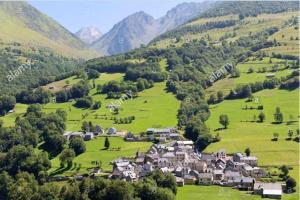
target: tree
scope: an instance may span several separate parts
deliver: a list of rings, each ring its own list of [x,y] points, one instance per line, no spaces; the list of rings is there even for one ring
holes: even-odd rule
[[[200,135],[197,140],[195,144],[195,148],[196,147],[198,151],[202,152],[213,140],[212,136],[209,134],[203,134],[205,135]]]
[[[93,109],[96,110],[100,108],[101,106],[101,102],[100,101],[96,101],[93,106]]]
[[[229,119],[227,115],[225,114],[221,114],[219,117],[219,123],[224,126],[225,130],[229,124]]]
[[[216,98],[214,94],[213,95],[212,93],[207,101],[208,104],[214,104],[216,100]]]
[[[75,154],[78,155],[85,152],[86,150],[86,146],[82,138],[80,137],[76,137],[72,139],[71,140],[69,144],[69,148],[74,150]]]
[[[265,114],[262,112],[260,112],[259,116],[258,114],[259,122],[264,122],[265,118]]]
[[[209,133],[207,128],[205,124],[199,120],[190,120],[190,122],[186,125],[185,132],[184,136],[188,139],[192,140],[192,141],[196,142],[196,141],[200,135],[204,135]]]
[[[217,100],[218,102],[222,102],[224,98],[224,95],[222,91],[218,91],[217,94]]]
[[[293,136],[293,131],[294,130],[290,129],[288,131],[288,139],[291,139]]]
[[[283,113],[282,115],[281,111],[279,107],[276,107],[276,110],[274,115],[274,119],[276,123],[282,123],[283,121]]]
[[[75,153],[73,149],[66,149],[62,151],[59,157],[60,163],[61,161],[61,166],[64,166],[66,163],[68,167],[71,167],[72,165],[73,160],[75,157]]]
[[[87,74],[88,75],[88,79],[95,79],[99,78],[100,75],[98,71],[91,69],[90,68]]]
[[[277,133],[273,133],[273,140],[276,141],[278,140],[279,134]]]
[[[242,14],[239,14],[239,19],[242,20],[246,17]]]
[[[282,165],[279,169],[280,169],[282,173],[280,175],[281,178],[286,179],[288,177],[289,171],[288,167],[286,165]]]
[[[295,179],[291,177],[289,177],[286,181],[286,185],[287,189],[289,189],[293,191],[295,191],[295,189],[293,188],[295,188],[297,184]]]
[[[247,157],[249,157],[251,153],[251,151],[249,147],[245,149],[245,153]]]
[[[81,128],[81,130],[88,132],[90,131],[90,127],[88,122],[87,121],[83,121]]]
[[[99,84],[95,87],[97,87],[97,92],[99,95],[102,91],[102,87],[103,89],[102,85]]]
[[[108,137],[105,137],[105,141],[104,145],[105,149],[109,149],[110,145],[110,143]]]

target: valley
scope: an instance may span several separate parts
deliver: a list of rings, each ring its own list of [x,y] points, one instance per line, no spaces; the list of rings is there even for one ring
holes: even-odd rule
[[[162,18],[156,19],[143,11],[135,13],[124,19],[103,35],[94,27],[86,27],[74,34],[26,2],[0,2],[0,91],[0,191],[0,199],[11,200],[19,195],[21,200],[52,199],[83,199],[94,200],[123,199],[212,200],[217,199],[244,200],[270,199],[297,200],[299,196],[299,24],[299,5],[295,2],[224,2],[183,3],[170,10]],[[15,70],[24,63],[30,63],[31,68],[21,72],[11,81],[6,81],[8,70]],[[121,46],[118,42],[120,38],[124,39]],[[260,183],[263,188],[256,188]]]

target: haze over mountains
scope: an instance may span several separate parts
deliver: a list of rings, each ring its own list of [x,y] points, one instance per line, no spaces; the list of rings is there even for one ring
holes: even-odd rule
[[[160,34],[177,27],[181,25],[195,17],[199,15],[210,7],[214,3],[206,2],[199,3],[183,3],[168,11],[166,15],[158,19],[154,19],[153,17],[146,13],[142,11],[133,14],[127,17],[115,25],[109,32],[104,35],[98,40],[94,42],[91,46],[94,49],[101,52],[106,55],[110,55],[115,54],[122,53],[132,49],[140,47],[141,44],[147,44],[154,38]]]

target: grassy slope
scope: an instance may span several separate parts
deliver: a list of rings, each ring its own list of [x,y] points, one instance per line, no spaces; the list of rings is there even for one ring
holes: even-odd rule
[[[181,37],[181,41],[176,44],[174,38],[168,38],[160,41],[155,44],[157,45],[152,45],[152,47],[159,48],[167,48],[170,44],[174,45],[179,46],[188,41],[195,39],[207,38],[207,35],[209,35],[212,41],[217,41],[221,37],[227,33],[231,33],[235,32],[237,37],[225,39],[228,41],[233,41],[237,39],[242,36],[247,36],[250,32],[253,33],[265,30],[267,28],[276,26],[280,28],[282,24],[293,16],[297,16],[297,12],[285,12],[287,13],[271,14],[263,14],[256,17],[248,17],[243,20],[243,23],[233,27],[228,27],[220,29],[214,29],[195,34],[187,34]],[[238,15],[228,15],[228,16],[213,18],[205,18],[194,21],[187,25],[199,25],[204,24],[207,22],[216,21],[220,21],[234,19],[238,19]],[[297,41],[293,41],[295,43],[297,44]],[[289,37],[285,39],[291,39]]]
[[[96,95],[96,89],[91,90],[90,95],[93,96],[94,101],[100,100],[102,103],[102,107],[96,111],[88,109],[80,109],[73,107],[71,102],[58,104],[56,103],[52,103],[45,105],[43,110],[46,112],[51,112],[59,108],[65,109],[68,113],[67,130],[80,130],[83,121],[91,121],[95,124],[98,124],[106,128],[115,127],[120,130],[128,130],[136,133],[144,131],[150,127],[156,127],[175,126],[177,122],[176,115],[180,104],[172,94],[166,93],[165,88],[165,82],[162,83],[156,83],[153,88],[140,92],[138,97],[132,100],[130,99],[121,104],[121,109],[119,115],[113,115],[106,106],[115,102],[117,100],[106,99],[106,95]],[[96,80],[96,84],[102,84],[106,81],[111,80],[121,80],[123,75],[121,74],[102,74],[100,78]],[[134,115],[136,119],[130,124],[114,124],[113,120],[111,120],[111,117],[128,117]],[[81,115],[87,113],[89,115],[83,120]],[[96,114],[99,117],[96,119]]]
[[[50,31],[47,24],[38,24],[44,29],[40,32],[37,31],[28,27],[26,20],[19,17],[13,14],[8,14],[5,5],[1,4],[0,11],[0,40],[7,42],[19,42],[24,45],[42,47],[49,48],[60,54],[67,56],[73,57],[90,58],[95,57],[101,55],[94,51],[88,49],[79,44],[81,42],[73,36],[66,34],[58,24],[48,17],[40,13],[40,19],[36,19],[35,23],[39,23],[39,20],[42,18],[51,25],[62,32],[55,34],[61,34],[62,39],[58,37],[52,39],[44,34],[43,35],[43,31]],[[29,9],[20,11],[22,12],[32,12],[31,7],[27,6]],[[10,6],[15,6],[18,10],[18,6],[12,4],[7,8],[12,9]]]
[[[47,113],[53,112],[57,109],[62,109],[66,111],[68,115],[67,126],[67,130],[73,131],[76,130],[81,130],[82,121],[91,121],[95,124],[98,124],[106,128],[115,127],[120,130],[126,130],[131,131],[134,133],[138,133],[144,131],[150,127],[163,127],[174,126],[178,123],[176,117],[180,102],[176,100],[173,94],[165,92],[165,82],[160,83],[155,83],[154,87],[140,92],[138,97],[134,99],[130,99],[121,104],[121,109],[119,115],[113,115],[106,106],[115,102],[113,99],[106,99],[106,95],[100,94],[102,95],[96,94],[96,89],[91,89],[90,94],[95,101],[101,101],[102,105],[99,110],[83,109],[76,108],[73,106],[74,102],[58,103],[50,103],[43,106],[43,111]],[[27,105],[17,104],[15,109],[15,113],[10,114],[0,118],[4,120],[4,126],[12,126],[16,117],[26,112]],[[118,73],[114,74],[107,74],[103,73],[100,78],[95,81],[96,84],[103,84],[111,80],[121,81],[123,78],[123,74]],[[128,117],[134,115],[136,119],[130,124],[115,124],[111,117]],[[58,88],[66,85],[65,81],[69,80],[71,85],[79,81],[73,77],[47,85],[47,89],[51,85]],[[81,116],[85,114],[89,115],[85,119]],[[97,114],[99,118],[95,118]]]
[[[284,68],[284,66],[285,60],[280,59],[272,58],[272,63],[269,63],[270,57],[266,57],[262,60],[254,59],[250,58],[247,62],[238,64],[237,67],[241,74],[240,77],[236,78],[232,78],[228,77],[214,83],[213,86],[209,87],[206,91],[206,95],[208,98],[210,94],[215,94],[219,91],[223,91],[224,94],[227,94],[239,84],[253,83],[258,82],[262,82],[266,79],[266,75],[270,73],[274,73],[276,78],[285,77],[291,73],[293,71],[290,69],[280,70],[276,72],[268,72],[268,70],[270,70],[272,66],[277,65],[281,68],[280,69]],[[263,73],[257,73],[258,70],[264,68],[264,66],[267,70],[267,72]],[[252,73],[247,73],[249,68],[251,68],[255,71]]]
[[[152,143],[146,142],[124,142],[123,138],[115,137],[109,137],[110,145],[110,150],[104,150],[104,137],[99,137],[99,138],[86,142],[86,147],[87,151],[84,153],[76,157],[73,161],[77,163],[77,166],[81,164],[81,169],[75,169],[65,170],[60,168],[58,156],[51,160],[52,166],[50,172],[54,173],[63,173],[69,175],[79,173],[87,173],[89,168],[96,167],[90,162],[95,161],[101,161],[103,170],[108,171],[112,170],[112,166],[109,164],[113,160],[122,157],[133,157],[137,151],[147,151],[151,144]],[[115,148],[120,148],[120,151]]]

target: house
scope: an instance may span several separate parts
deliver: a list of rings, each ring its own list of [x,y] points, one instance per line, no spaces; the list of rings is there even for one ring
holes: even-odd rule
[[[169,135],[170,139],[176,140],[179,140],[180,138],[180,134],[178,133],[172,133]]]
[[[241,161],[253,167],[256,167],[258,164],[257,160],[259,160],[257,158],[253,156],[248,156],[250,157],[244,156],[246,157],[243,157]]]
[[[73,132],[67,131],[69,132],[66,132],[63,134],[66,139],[69,140],[70,140],[76,137],[83,137],[84,135],[84,133],[82,132]]]
[[[176,179],[177,186],[181,187],[184,186],[184,179],[179,177],[175,177]]]
[[[213,174],[211,173],[200,173],[198,177],[198,184],[203,185],[211,185],[213,182]]]
[[[112,127],[108,129],[107,134],[112,135],[112,134],[116,134],[117,133],[117,129],[113,127]]]
[[[216,181],[222,181],[224,177],[224,175],[223,170],[214,170],[213,173],[213,179]]]
[[[94,137],[94,133],[90,132],[88,132],[84,134],[83,139],[86,141],[92,140]]]
[[[238,162],[245,163],[253,167],[256,167],[258,164],[257,160],[258,162],[258,159],[256,157],[252,156],[245,156],[241,153],[235,153],[233,156],[233,162]]]
[[[216,154],[216,157],[223,160],[226,160],[226,151],[223,149],[219,150]]]
[[[189,174],[185,175],[184,175],[183,179],[184,177],[184,183],[188,185],[192,185],[195,184],[195,183],[197,179],[195,176],[191,175],[187,175]]]
[[[97,125],[95,127],[94,135],[97,135],[104,134],[104,130],[101,126]]]
[[[255,182],[255,179],[250,177],[237,177],[232,180],[233,186],[240,190],[252,190]]]
[[[230,180],[233,180],[237,178],[241,178],[243,176],[240,174],[241,173],[237,171],[225,170],[224,177],[224,181],[226,181],[226,182]]]
[[[253,187],[254,193],[260,195],[265,198],[280,199],[281,199],[282,195],[282,184],[280,183],[266,183],[258,182],[254,184],[254,189]]]
[[[159,138],[159,142],[162,142],[163,143],[167,141],[167,138],[163,136],[160,136]]]

